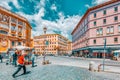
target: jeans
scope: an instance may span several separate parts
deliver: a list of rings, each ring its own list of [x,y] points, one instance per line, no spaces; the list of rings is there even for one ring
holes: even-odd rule
[[[0,59],[1,61],[2,64],[2,59]]]
[[[13,75],[15,76],[21,69],[22,67],[23,69],[23,74],[27,73],[26,72],[26,66],[24,65],[18,65],[18,68]]]
[[[14,60],[13,61],[13,65],[17,66],[17,59],[16,59]]]
[[[32,67],[34,67],[34,59],[32,59]]]

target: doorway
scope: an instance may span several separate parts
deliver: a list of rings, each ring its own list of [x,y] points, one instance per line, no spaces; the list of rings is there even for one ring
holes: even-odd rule
[[[97,53],[97,58],[102,58],[102,53]]]

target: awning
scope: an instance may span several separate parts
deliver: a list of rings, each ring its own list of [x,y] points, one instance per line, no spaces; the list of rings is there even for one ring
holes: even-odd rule
[[[115,50],[114,53],[120,53],[120,50]]]

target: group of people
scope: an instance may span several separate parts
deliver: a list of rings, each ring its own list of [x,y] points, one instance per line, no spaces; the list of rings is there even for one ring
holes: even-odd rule
[[[26,60],[26,56],[28,56],[28,54],[26,50],[19,50],[15,49],[17,50],[10,49],[7,53],[9,60],[5,63],[7,64],[11,64],[15,66],[16,68],[17,66],[17,70],[13,73],[12,77],[15,78],[15,76],[23,67],[23,74],[26,74],[26,63],[28,63],[28,60]],[[34,64],[35,60],[35,52],[34,51],[30,52],[32,53],[31,56],[28,57],[31,58],[32,66],[30,67],[33,67],[38,66]],[[1,56],[0,54],[0,58],[1,60]],[[2,63],[2,60],[1,61]]]

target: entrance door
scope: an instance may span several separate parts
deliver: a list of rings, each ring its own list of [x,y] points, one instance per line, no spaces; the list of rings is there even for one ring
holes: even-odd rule
[[[102,53],[100,53],[100,58],[102,58]]]
[[[102,58],[102,53],[97,53],[97,58]]]

